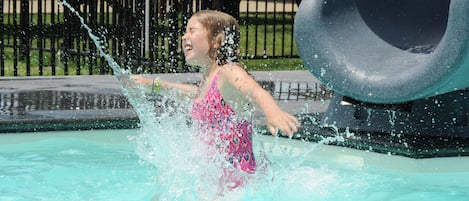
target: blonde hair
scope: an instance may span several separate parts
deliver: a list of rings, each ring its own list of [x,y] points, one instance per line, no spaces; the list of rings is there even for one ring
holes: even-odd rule
[[[240,37],[239,25],[235,19],[230,15],[219,11],[209,10],[203,10],[197,12],[193,15],[204,27],[208,32],[207,38],[209,39],[211,46],[209,53],[210,58],[215,59],[218,65],[223,65],[232,62],[238,62]]]

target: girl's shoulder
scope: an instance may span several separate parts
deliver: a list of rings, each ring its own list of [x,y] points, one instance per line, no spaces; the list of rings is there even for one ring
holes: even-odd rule
[[[220,72],[221,76],[227,78],[227,79],[232,78],[236,78],[236,77],[249,75],[245,69],[245,66],[239,63],[229,63],[222,65],[220,68]]]
[[[245,71],[245,65],[240,63],[235,62],[231,62],[229,63],[223,64],[221,67],[221,69],[234,69],[232,68],[240,69]]]
[[[242,88],[246,88],[251,86],[255,84],[256,80],[255,82],[254,78],[245,70],[244,66],[238,63],[230,63],[222,66],[221,66],[219,75],[219,79],[222,86],[230,86],[235,89],[238,90]]]

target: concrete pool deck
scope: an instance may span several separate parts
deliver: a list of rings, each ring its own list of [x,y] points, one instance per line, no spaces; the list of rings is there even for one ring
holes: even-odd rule
[[[93,75],[89,76],[19,77],[0,77],[0,133],[48,130],[61,130],[99,128],[132,128],[138,124],[138,117],[123,95],[122,89],[116,77],[111,75]],[[274,71],[272,72],[251,72],[252,76],[259,82],[286,83],[296,83],[298,88],[304,88],[305,84],[314,83],[320,83],[309,71]],[[282,99],[279,95],[277,102],[283,109],[293,114],[305,112],[305,105],[308,104],[308,111],[321,112],[327,108],[327,101],[310,100],[298,98],[290,98],[290,93],[288,98]],[[200,74],[194,73],[184,73],[182,74],[153,74],[147,76],[152,77],[159,76],[161,79],[184,83],[193,83],[200,80]]]
[[[139,120],[134,110],[124,95],[117,78],[111,75],[95,75],[91,76],[25,77],[0,77],[0,133],[15,133],[41,131],[135,128],[139,126]],[[315,141],[319,141],[327,137],[341,136],[345,139],[331,144],[382,153],[401,155],[413,158],[424,158],[458,156],[468,156],[469,139],[464,138],[412,135],[405,135],[401,136],[383,133],[371,133],[356,131],[351,134],[346,131],[338,131],[331,127],[325,127],[320,124],[324,113],[329,105],[332,92],[324,87],[314,76],[307,71],[275,71],[273,72],[251,72],[252,76],[266,88],[271,91],[281,108],[299,117],[302,123],[300,130],[293,138],[297,139]],[[200,80],[200,74],[192,73],[185,74],[154,74],[145,76],[154,77],[159,76],[161,79],[184,83],[194,83]],[[263,115],[258,111],[254,117],[260,133],[268,134],[264,126]]]

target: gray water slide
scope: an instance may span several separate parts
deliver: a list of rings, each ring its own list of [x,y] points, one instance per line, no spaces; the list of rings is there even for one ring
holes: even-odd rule
[[[469,155],[469,97],[469,0],[303,0],[295,17],[294,32],[300,56],[311,73],[335,92],[327,110],[323,113],[312,113],[304,119],[313,119],[305,133],[315,133],[336,135],[342,133],[354,133],[345,135],[344,145],[359,148],[420,158],[425,157]]]
[[[338,93],[361,101],[373,103],[399,103],[447,93],[469,87],[469,0],[464,0],[308,0],[301,3],[295,18],[295,35],[300,55],[310,72],[332,89]]]

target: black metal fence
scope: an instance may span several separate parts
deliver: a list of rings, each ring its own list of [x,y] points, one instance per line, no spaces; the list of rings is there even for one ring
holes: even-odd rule
[[[292,0],[179,0],[68,0],[67,2],[79,11],[85,22],[101,40],[104,48],[117,62],[122,67],[137,72],[155,73],[188,72],[196,71],[185,64],[181,49],[180,39],[188,19],[193,12],[204,9],[218,9],[229,13],[237,18],[241,27],[241,54],[244,59],[285,58],[298,57],[293,37],[294,16],[297,9],[297,3]],[[0,19],[3,23],[0,33],[0,76],[64,75],[109,74],[111,70],[99,53],[80,23],[78,18],[56,0],[4,0],[0,6]]]

